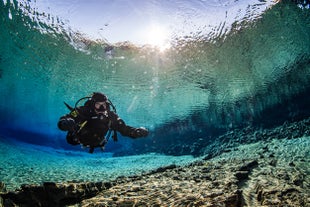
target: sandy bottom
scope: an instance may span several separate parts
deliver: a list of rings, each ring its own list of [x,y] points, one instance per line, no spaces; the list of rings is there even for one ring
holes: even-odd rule
[[[18,188],[23,184],[40,184],[44,182],[59,182],[72,181],[76,182],[87,181],[108,181],[121,176],[137,175],[163,166],[174,164],[185,165],[193,161],[198,160],[190,156],[167,156],[153,153],[135,156],[113,157],[111,153],[98,152],[94,154],[89,154],[84,152],[55,150],[56,149],[11,141],[4,141],[0,139],[0,181],[4,183],[7,190],[14,190]]]

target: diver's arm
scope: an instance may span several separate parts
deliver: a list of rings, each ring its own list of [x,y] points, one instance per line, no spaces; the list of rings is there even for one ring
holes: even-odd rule
[[[138,128],[136,128],[126,125],[123,120],[120,119],[120,121],[123,123],[119,124],[119,128],[118,130],[123,136],[127,136],[133,138],[145,137],[148,136],[148,130],[142,127]]]
[[[61,117],[60,118],[58,122],[58,127],[60,130],[67,131],[75,131],[77,127],[77,123],[79,123],[81,121],[80,111],[85,108],[80,107],[79,109],[75,109],[70,112],[70,113],[65,115]]]
[[[125,122],[114,113],[112,121],[112,129],[114,129],[120,132],[123,136],[127,136],[133,138],[145,137],[148,136],[148,130],[142,127],[138,128],[136,128],[126,125]]]

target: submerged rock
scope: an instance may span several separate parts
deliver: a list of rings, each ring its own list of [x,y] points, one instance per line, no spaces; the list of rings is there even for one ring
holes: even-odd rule
[[[46,182],[39,186],[35,185],[22,185],[20,190],[12,192],[5,193],[1,195],[4,201],[4,206],[14,206],[13,204],[19,205],[32,206],[62,206],[66,205],[80,202],[84,199],[94,196],[101,191],[105,189],[109,188],[113,185],[108,182],[101,182],[91,183],[93,182],[85,183],[68,183],[58,184],[51,182]]]
[[[0,194],[2,192],[6,192],[6,191],[5,182],[4,184],[1,180],[0,182]]]

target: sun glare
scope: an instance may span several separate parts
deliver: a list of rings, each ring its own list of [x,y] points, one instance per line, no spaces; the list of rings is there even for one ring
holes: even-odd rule
[[[147,42],[148,44],[158,48],[161,51],[163,51],[169,48],[170,47],[169,38],[169,33],[167,29],[158,25],[153,25],[145,32],[147,32],[146,39],[147,37]]]

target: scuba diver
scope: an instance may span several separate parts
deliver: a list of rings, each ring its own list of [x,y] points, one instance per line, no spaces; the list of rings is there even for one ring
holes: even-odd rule
[[[117,133],[116,131],[120,132],[123,136],[127,136],[133,138],[146,137],[148,134],[148,130],[143,127],[136,128],[126,125],[124,121],[116,114],[116,110],[114,106],[107,96],[103,94],[98,92],[94,92],[91,97],[86,97],[79,99],[76,103],[74,108],[65,103],[70,111],[70,113],[60,117],[58,124],[58,128],[63,131],[68,131],[66,138],[67,142],[72,145],[76,145],[80,144],[84,147],[90,147],[89,152],[93,153],[95,148],[99,147],[103,150],[105,145],[110,137],[113,130],[113,140],[117,142]],[[77,106],[82,100],[86,100],[83,106]],[[111,109],[112,106],[113,112]]]

